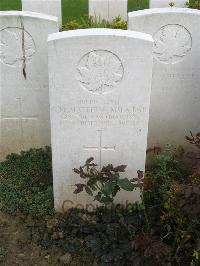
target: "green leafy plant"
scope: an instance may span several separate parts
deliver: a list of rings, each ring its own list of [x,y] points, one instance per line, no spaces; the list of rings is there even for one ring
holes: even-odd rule
[[[199,245],[198,246],[200,230],[199,204],[199,181],[200,181],[197,169],[192,173],[192,167],[177,156],[177,150],[173,151],[168,149],[163,153],[159,154],[156,158],[156,164],[149,173],[145,182],[143,193],[150,223],[150,229],[154,225],[156,232],[159,232],[159,237],[164,244],[170,245],[171,251],[170,260],[173,265],[189,265],[196,259],[192,258],[199,254],[198,253]],[[198,148],[199,142],[199,132],[194,137],[191,132],[191,136],[186,138],[190,143]],[[197,165],[197,155],[189,157],[192,159],[192,164]],[[155,217],[159,217],[156,220]],[[183,167],[184,165],[188,167]]]
[[[85,16],[87,17],[82,17],[79,21],[75,20],[70,21],[64,24],[63,25],[62,30],[64,31],[78,29],[97,28],[106,28],[121,29],[126,30],[127,28],[127,22],[122,20],[119,16],[115,18],[114,18],[112,22],[109,22],[99,17],[91,17]]]
[[[195,9],[200,9],[200,0],[191,0],[186,2],[187,7]]]
[[[7,248],[3,247],[0,246],[0,263],[6,256],[6,255],[8,252]]]
[[[116,29],[120,29],[125,30],[127,29],[127,22],[123,20],[122,20],[120,16],[119,16],[115,18],[114,18],[111,23],[110,26],[110,28]]]
[[[94,197],[94,201],[95,200],[106,205],[112,203],[114,198],[118,192],[122,189],[128,191],[133,191],[135,187],[127,178],[121,178],[120,173],[125,173],[126,166],[122,165],[115,167],[111,164],[103,167],[98,171],[97,166],[94,162],[94,158],[90,158],[84,163],[86,164],[78,169],[74,168],[74,172],[87,182],[76,184],[76,189],[73,193],[77,194],[85,190],[89,195]]]
[[[32,149],[28,151],[24,151],[19,154],[12,154],[8,156],[5,161],[0,163],[0,210],[5,211],[10,213],[14,213],[18,211],[36,216],[40,216],[53,213],[53,202],[52,173],[51,150],[49,147],[42,149]]]
[[[143,197],[146,205],[150,208],[157,211],[159,210],[162,211],[161,209],[168,195],[168,192],[174,181],[174,180],[178,181],[183,182],[188,175],[191,170],[188,166],[188,164],[185,168],[185,163],[177,159],[177,150],[168,145],[162,152],[160,151],[154,158],[153,162],[153,166],[149,168],[146,172],[144,186]]]
[[[79,29],[80,28],[80,24],[75,20],[73,20],[68,22],[64,24],[63,23],[62,30],[65,31]]]

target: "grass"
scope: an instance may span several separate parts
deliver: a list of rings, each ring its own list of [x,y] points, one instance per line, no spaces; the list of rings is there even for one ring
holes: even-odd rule
[[[149,0],[128,0],[128,10],[129,12],[139,10],[148,9],[149,7]]]
[[[62,0],[63,19],[63,23],[68,22],[66,21],[74,20],[74,19],[78,20],[82,17],[88,14],[88,0]]]
[[[62,0],[63,19],[63,23],[74,19],[78,20],[82,17],[88,14],[88,0]],[[21,10],[21,0],[0,0],[0,10]],[[148,8],[149,4],[149,0],[128,0],[128,11],[130,11]]]
[[[21,10],[21,0],[0,0],[0,10]]]

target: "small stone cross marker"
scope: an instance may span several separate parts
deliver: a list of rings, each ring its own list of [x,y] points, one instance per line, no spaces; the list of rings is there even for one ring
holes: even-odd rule
[[[19,115],[17,116],[10,116],[2,115],[2,119],[5,120],[19,120],[20,124],[20,134],[21,142],[20,144],[22,148],[24,148],[23,145],[24,130],[23,125],[23,121],[28,120],[37,120],[37,116],[23,116],[22,111],[22,98],[18,97],[20,98],[16,98],[18,102],[19,106]]]
[[[103,130],[97,130],[98,136],[98,146],[84,146],[84,150],[94,150],[98,151],[98,165],[101,170],[102,164],[102,151],[114,151],[116,150],[116,146],[103,146],[102,144],[102,140]]]

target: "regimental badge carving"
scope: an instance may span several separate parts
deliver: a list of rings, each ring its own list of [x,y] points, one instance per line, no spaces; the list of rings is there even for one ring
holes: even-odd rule
[[[192,45],[192,38],[190,32],[184,27],[180,25],[176,24],[170,24],[164,26],[158,30],[154,37],[155,42],[154,43],[154,57],[159,61],[162,63],[169,64],[175,64],[183,60],[186,55],[190,52]]]
[[[111,52],[106,50],[95,50],[88,53],[82,57],[77,68],[78,73],[77,75],[77,79],[83,88],[87,89],[90,92],[96,94],[104,94],[113,91],[123,78],[124,70],[121,60],[117,56]]]
[[[6,65],[13,67],[19,67],[23,66],[24,62],[28,63],[32,58],[36,51],[36,49],[34,41],[31,35],[26,31],[22,28],[13,27],[9,27],[0,31],[0,61]]]

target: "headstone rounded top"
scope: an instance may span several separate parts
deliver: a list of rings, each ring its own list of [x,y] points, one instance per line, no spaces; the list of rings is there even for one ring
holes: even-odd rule
[[[52,21],[58,22],[58,18],[54,16],[44,14],[40,13],[33,12],[27,11],[0,11],[0,16],[6,16],[4,17],[8,16],[27,17],[41,19]]]
[[[128,37],[132,38],[145,40],[148,41],[153,42],[153,38],[148,34],[134,31],[124,30],[114,29],[98,28],[95,28],[91,29],[84,29],[65,31],[57,33],[50,34],[48,40],[49,42],[61,39],[77,37],[97,36],[111,36],[122,37]]]
[[[128,14],[129,19],[134,17],[147,15],[158,14],[175,13],[179,14],[183,13],[192,14],[192,15],[197,14],[199,15],[200,14],[200,10],[195,9],[185,8],[168,7],[166,8],[153,8],[149,9],[141,10],[130,12]]]

